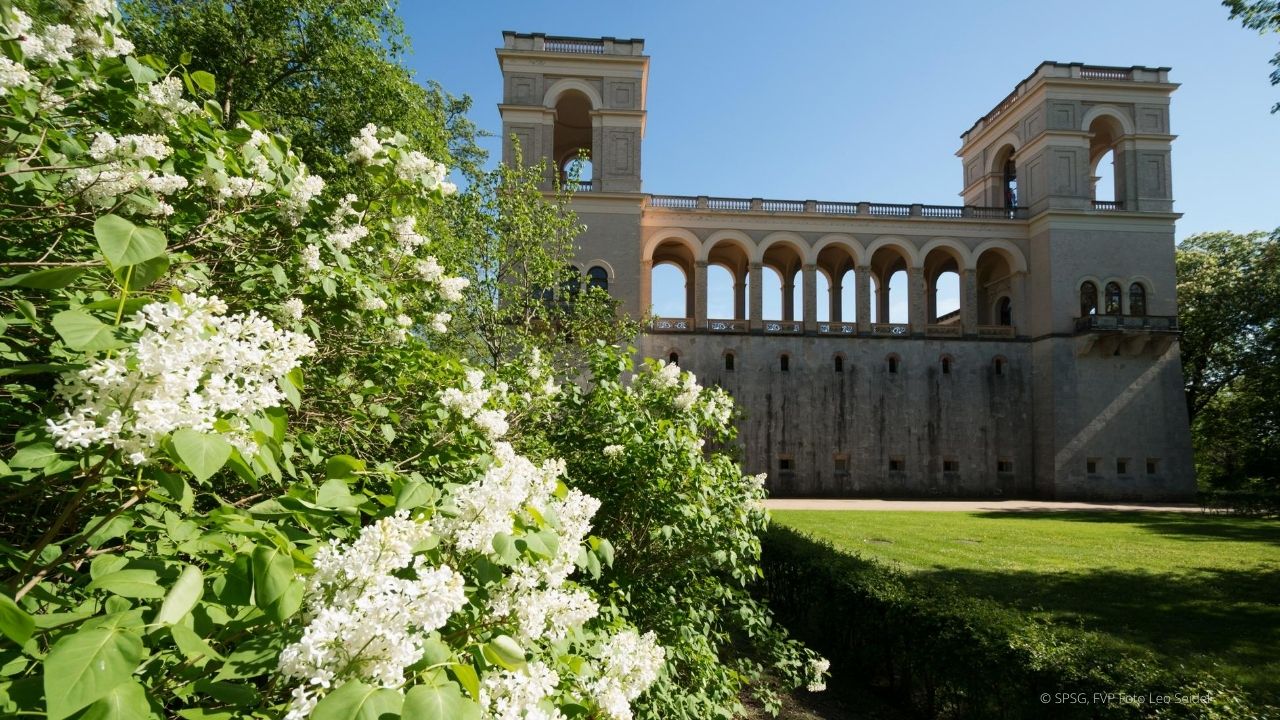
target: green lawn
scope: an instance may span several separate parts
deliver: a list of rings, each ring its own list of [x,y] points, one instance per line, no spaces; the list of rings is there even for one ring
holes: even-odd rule
[[[921,577],[947,580],[975,595],[991,598],[1005,605],[1105,633],[1123,644],[1142,646],[1172,661],[1213,670],[1274,702],[1280,694],[1280,521],[1175,513],[1047,512],[984,513],[841,511],[773,511],[774,520],[863,555],[891,562]]]

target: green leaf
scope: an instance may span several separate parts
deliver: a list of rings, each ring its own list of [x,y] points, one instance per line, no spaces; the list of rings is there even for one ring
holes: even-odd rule
[[[193,630],[181,624],[174,624],[169,629],[177,647],[184,657],[194,662],[201,658],[210,659],[222,659],[221,655],[214,650],[208,643]]]
[[[48,443],[41,442],[19,448],[10,459],[9,463],[12,467],[19,468],[36,469],[45,467],[59,458],[60,454]]]
[[[148,227],[140,227],[126,219],[109,213],[97,219],[94,224],[94,234],[103,255],[115,268],[138,264],[164,254],[167,239],[160,230]]]
[[[173,445],[180,459],[195,476],[197,480],[202,482],[221,469],[231,455],[233,447],[219,435],[184,428],[175,432],[172,437]]]
[[[253,551],[252,558],[255,604],[275,620],[282,622],[295,613],[301,604],[301,584],[294,579],[294,565],[291,557],[274,546],[256,546]]]
[[[129,680],[118,685],[103,697],[93,703],[84,714],[78,720],[134,720],[151,717],[151,710],[144,687],[136,681]]]
[[[455,664],[448,667],[449,670],[471,697],[473,699],[478,699],[480,686],[478,674],[472,666],[468,664]]]
[[[188,615],[202,597],[204,592],[202,571],[194,565],[187,565],[166,596],[153,622],[157,624],[172,625]]]
[[[54,268],[39,270],[0,280],[0,287],[23,287],[41,289],[58,289],[64,287],[72,282],[85,272],[86,268],[82,267],[69,267],[67,268]]]
[[[34,620],[16,602],[6,595],[0,593],[0,632],[19,646],[23,645],[30,637],[34,629]]]
[[[205,71],[199,71],[191,72],[191,78],[195,85],[207,93],[212,94],[215,92],[216,83],[213,75]]]
[[[329,479],[317,490],[316,505],[327,508],[347,508],[359,506],[360,499],[350,493],[346,481],[339,479]]]
[[[64,636],[51,649],[46,657],[44,671],[44,687],[47,705],[48,720],[59,720],[106,696],[118,686],[127,681],[137,667],[143,653],[143,643],[135,633],[118,627],[98,627]]]
[[[261,114],[253,111],[237,110],[236,114],[244,123],[252,129],[261,130],[265,127],[265,122]]]
[[[79,309],[64,310],[52,318],[52,326],[70,349],[84,351],[96,351],[121,347],[124,343],[115,335],[114,328],[108,325]]]
[[[513,670],[522,667],[526,663],[524,651],[517,641],[506,635],[500,635],[493,638],[485,647],[485,655],[506,669]]]
[[[328,459],[325,464],[325,476],[330,479],[347,479],[356,477],[357,473],[365,470],[366,466],[364,461],[348,455],[338,455]]]
[[[134,598],[159,598],[164,596],[164,590],[158,586],[156,571],[145,569],[125,569],[104,575],[95,579],[89,583],[88,588],[101,590],[125,597]]]
[[[404,697],[396,690],[373,687],[356,680],[344,684],[320,700],[314,709],[311,716],[312,720],[382,720],[384,715],[400,715]]]
[[[147,287],[167,273],[170,263],[168,256],[163,254],[134,265],[125,267],[118,267],[112,272],[118,284],[130,291],[136,291]]]
[[[416,720],[479,720],[481,714],[479,705],[463,696],[458,684],[447,680],[442,684],[433,686],[421,685],[413,687],[405,697],[401,717]]]
[[[424,481],[415,479],[408,481],[400,487],[396,494],[396,510],[413,509],[432,502],[436,496],[436,489]]]

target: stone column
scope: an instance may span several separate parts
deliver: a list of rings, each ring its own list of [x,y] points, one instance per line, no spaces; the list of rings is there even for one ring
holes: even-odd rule
[[[641,260],[640,267],[640,286],[638,315],[643,316],[650,313],[652,306],[651,290],[652,272],[652,260]]]
[[[745,275],[739,274],[735,274],[734,293],[734,315],[733,319],[740,320],[744,320],[747,318],[746,311],[747,298],[746,295],[747,285]]]
[[[855,271],[857,314],[856,319],[859,333],[868,335],[871,331],[871,293],[870,270],[865,266],[856,266]]]
[[[829,284],[829,313],[830,321],[834,323],[843,322],[842,315],[842,297],[843,275],[839,275]]]
[[[781,286],[781,294],[782,320],[789,321],[794,320],[794,289],[795,273],[791,272],[783,275]]]
[[[816,291],[816,267],[811,264],[805,264],[802,271],[803,287],[803,300],[804,304],[803,313],[804,329],[808,332],[816,331],[817,302]]]
[[[975,335],[978,331],[978,310],[976,274],[975,270],[966,268],[962,271],[961,280],[962,284],[960,296],[960,309],[962,332],[967,335]]]
[[[924,333],[927,324],[924,279],[923,269],[916,267],[909,267],[907,271],[908,279],[908,319],[912,333]]]
[[[694,327],[698,329],[705,329],[707,325],[707,315],[708,293],[707,285],[708,263],[704,261],[696,261],[695,279]]]
[[[749,326],[751,330],[759,330],[763,328],[762,315],[762,272],[763,268],[760,263],[750,263],[750,278],[749,285],[750,301],[749,312],[750,322]]]
[[[1012,319],[1017,335],[1025,335],[1030,329],[1026,324],[1030,321],[1026,306],[1025,278],[1027,273],[1018,271],[1013,273],[1011,284],[1012,306]],[[1122,299],[1126,296],[1122,287]]]

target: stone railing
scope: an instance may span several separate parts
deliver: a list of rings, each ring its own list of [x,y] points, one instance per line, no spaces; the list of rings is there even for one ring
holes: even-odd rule
[[[660,317],[652,319],[651,328],[654,332],[691,332],[694,328],[694,321],[690,318],[669,318]]]
[[[1092,205],[1093,209],[1107,211],[1117,211],[1123,209],[1123,204],[1118,201],[1105,201],[1093,200]]]
[[[1016,336],[1016,330],[1013,326],[999,325],[980,325],[978,328],[978,337],[1001,338],[1012,338]]]
[[[708,319],[707,324],[709,331],[716,333],[746,333],[748,329],[748,321],[735,319]]]
[[[803,323],[799,321],[763,320],[764,333],[769,334],[803,334]]]
[[[970,206],[957,206],[801,200],[780,200],[774,199],[668,195],[648,195],[647,200],[648,207],[677,210],[737,212],[806,213],[823,215],[937,219],[1019,220],[1028,218],[1028,209],[1023,207],[1013,208]]]
[[[832,322],[819,322],[817,325],[817,330],[819,334],[843,335],[850,335],[858,333],[856,323]]]
[[[910,327],[908,324],[896,323],[872,323],[872,334],[879,336],[906,336],[910,335]]]
[[[926,335],[942,337],[959,337],[963,335],[963,328],[958,324],[929,324],[926,328]]]
[[[1176,316],[1089,315],[1075,319],[1075,328],[1077,333],[1096,332],[1179,332],[1178,320]]]

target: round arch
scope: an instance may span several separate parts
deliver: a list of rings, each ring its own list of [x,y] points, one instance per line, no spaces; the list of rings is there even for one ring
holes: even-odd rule
[[[554,109],[563,94],[569,91],[577,91],[586,96],[591,105],[592,110],[600,110],[604,104],[599,92],[590,84],[580,79],[574,78],[562,78],[551,85],[544,95],[543,106],[548,109]]]
[[[1120,125],[1123,135],[1133,135],[1135,131],[1132,121],[1120,108],[1112,105],[1096,105],[1091,108],[1083,115],[1080,130],[1084,132],[1088,132],[1094,121],[1101,117],[1108,117],[1114,120]]]
[[[932,239],[919,250],[919,256],[922,263],[934,249],[945,248],[954,251],[957,260],[961,269],[972,267],[974,261],[968,247],[956,240],[951,238],[942,237]]]
[[[898,236],[880,236],[867,247],[864,254],[868,265],[877,251],[884,247],[892,247],[900,250],[907,260],[909,267],[921,268],[922,257],[917,249],[907,240]]]
[[[965,269],[976,269],[977,264],[983,254],[990,250],[998,250],[1002,251],[1014,272],[1027,272],[1027,263],[1020,249],[1010,241],[998,239],[993,239],[982,243],[971,252],[971,264]]]
[[[840,233],[833,233],[822,236],[812,247],[812,256],[816,259],[824,249],[834,245],[845,249],[851,254],[857,266],[866,265],[867,254],[861,244],[856,239],[849,235]]]
[[[757,249],[756,244],[750,236],[743,232],[735,230],[719,230],[712,233],[706,240],[701,242],[701,251],[697,258],[698,262],[708,262],[711,251],[720,243],[726,242],[736,246],[743,252],[750,262],[754,262],[757,255]]]
[[[642,250],[642,260],[651,261],[655,250],[662,244],[668,241],[674,241],[685,246],[696,260],[705,257],[701,241],[694,233],[682,228],[661,228],[648,238],[644,243]]]
[[[616,280],[616,274],[611,264],[604,260],[598,258],[582,264],[582,266],[588,269],[598,266],[606,270],[609,280]]]
[[[1008,132],[990,146],[998,149],[991,157],[989,172],[996,173],[1002,173],[1007,159],[1011,156],[1016,156],[1022,146],[1022,142],[1014,132]]]
[[[810,247],[801,236],[791,232],[780,231],[769,234],[757,246],[751,259],[752,263],[762,263],[766,253],[771,246],[782,244],[787,244],[791,245],[803,264],[810,264],[814,262]]]

